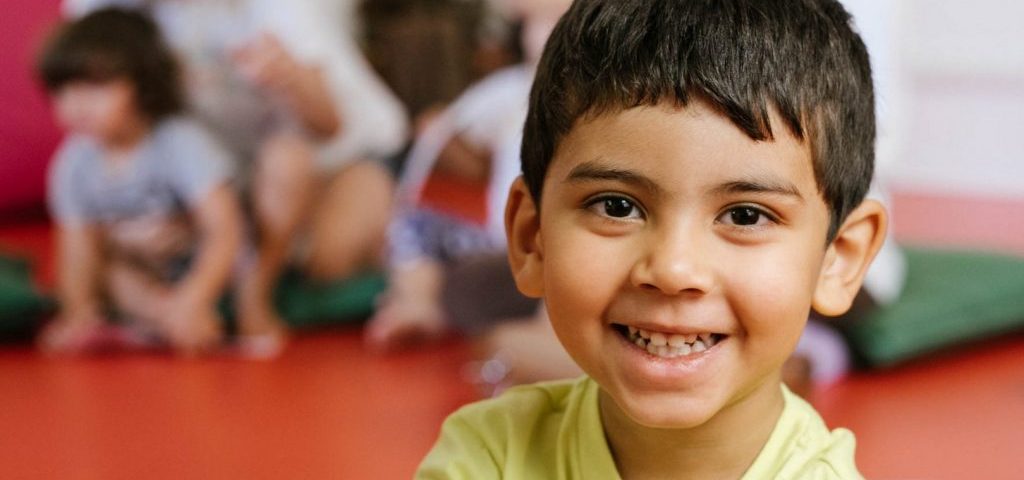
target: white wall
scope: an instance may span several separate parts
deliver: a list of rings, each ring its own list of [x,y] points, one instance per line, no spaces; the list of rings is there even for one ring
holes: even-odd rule
[[[897,94],[901,107],[893,133],[899,137],[896,159],[882,172],[893,188],[898,189],[1004,198],[1024,199],[1024,23],[1024,2],[1012,0],[895,0],[899,5],[896,50],[902,76]],[[861,0],[887,4],[889,0]]]

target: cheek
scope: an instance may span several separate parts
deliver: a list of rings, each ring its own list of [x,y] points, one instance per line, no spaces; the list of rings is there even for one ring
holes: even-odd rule
[[[769,338],[774,342],[795,343],[801,333],[810,309],[810,304],[817,275],[817,264],[811,256],[803,253],[798,249],[788,248],[784,245],[770,247],[770,252],[754,252],[744,257],[737,257],[733,267],[734,275],[730,275],[731,283],[726,289],[731,297],[731,304],[738,318],[743,320],[743,327],[748,335],[760,338]]]
[[[59,123],[65,128],[72,128],[79,127],[83,120],[83,114],[85,113],[82,108],[83,104],[81,100],[75,96],[70,94],[61,94],[54,97],[54,112]]]
[[[544,295],[549,305],[558,311],[569,310],[576,315],[585,314],[598,308],[601,296],[599,290],[604,286],[599,282],[593,280],[604,277],[601,262],[589,262],[579,263],[585,259],[579,250],[569,249],[548,249],[549,256],[545,266]]]
[[[54,103],[53,111],[59,125],[64,128],[71,128],[73,124],[72,106],[67,101],[59,100],[55,100]]]
[[[604,313],[620,288],[628,272],[627,260],[617,242],[585,232],[574,234],[564,232],[559,236],[546,236],[544,246],[545,257],[544,278],[544,296],[554,326],[561,336],[569,330],[580,331],[599,331],[590,327],[595,325],[603,328]]]
[[[98,120],[109,128],[115,127],[121,124],[124,120],[130,116],[133,109],[131,99],[119,95],[105,98],[97,102],[95,112]]]
[[[128,119],[132,118],[136,109],[136,104],[133,91],[126,83],[114,83],[95,90],[92,94],[88,105],[92,119],[106,130],[115,130],[121,127]]]
[[[545,237],[545,290],[548,296],[556,298],[563,295],[567,297],[589,299],[593,305],[605,305],[612,299],[614,291],[618,290],[628,273],[628,240],[605,238],[580,228],[574,228],[565,230],[559,236]]]

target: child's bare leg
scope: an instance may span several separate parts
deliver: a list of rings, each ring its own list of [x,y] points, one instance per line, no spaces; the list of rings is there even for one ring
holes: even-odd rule
[[[172,323],[173,318],[168,315],[177,307],[173,287],[163,283],[148,273],[128,263],[121,261],[113,261],[108,267],[106,274],[107,293],[115,309],[124,314],[137,328],[166,340],[175,348],[186,353],[190,353],[208,350],[216,346],[222,337],[222,322],[213,305],[201,312],[189,317],[187,323]]]
[[[303,269],[315,279],[324,280],[344,279],[367,267],[379,265],[387,227],[391,214],[394,187],[390,174],[380,165],[367,161],[360,161],[346,167],[329,181],[312,214],[309,230],[309,254]]]
[[[242,275],[237,292],[240,333],[244,335],[263,335],[282,336],[284,331],[283,323],[272,305],[272,293],[279,275],[287,260],[291,241],[306,215],[313,185],[313,152],[307,141],[296,135],[280,134],[269,139],[260,151],[252,186],[252,200],[258,232],[258,247],[255,262]]]
[[[106,273],[107,293],[114,308],[146,331],[161,335],[165,333],[161,320],[162,314],[169,309],[172,296],[171,288],[162,284],[148,274],[127,263],[119,261],[112,261],[108,267]]]
[[[434,338],[443,334],[447,327],[441,300],[441,292],[444,272],[441,264],[435,260],[423,259],[402,267],[391,272],[391,284],[382,304],[367,326],[365,339],[371,347],[382,350],[394,349],[401,346]]]

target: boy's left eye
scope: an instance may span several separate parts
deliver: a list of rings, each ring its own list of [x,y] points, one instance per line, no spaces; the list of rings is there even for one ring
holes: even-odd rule
[[[628,198],[620,196],[606,196],[594,199],[588,203],[587,208],[601,216],[619,219],[633,219],[642,218],[642,212],[634,201]]]
[[[719,221],[726,224],[743,227],[761,226],[774,220],[771,216],[762,210],[751,206],[739,206],[731,208],[725,212],[719,217]]]

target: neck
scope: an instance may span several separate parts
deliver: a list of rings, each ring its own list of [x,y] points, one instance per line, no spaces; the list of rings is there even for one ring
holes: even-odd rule
[[[655,478],[740,478],[752,464],[767,442],[783,410],[784,401],[777,376],[769,379],[739,400],[726,406],[706,422],[696,427],[685,429],[666,429],[647,427],[633,421],[603,391],[600,399],[601,417],[615,461],[622,478],[636,479]]]

